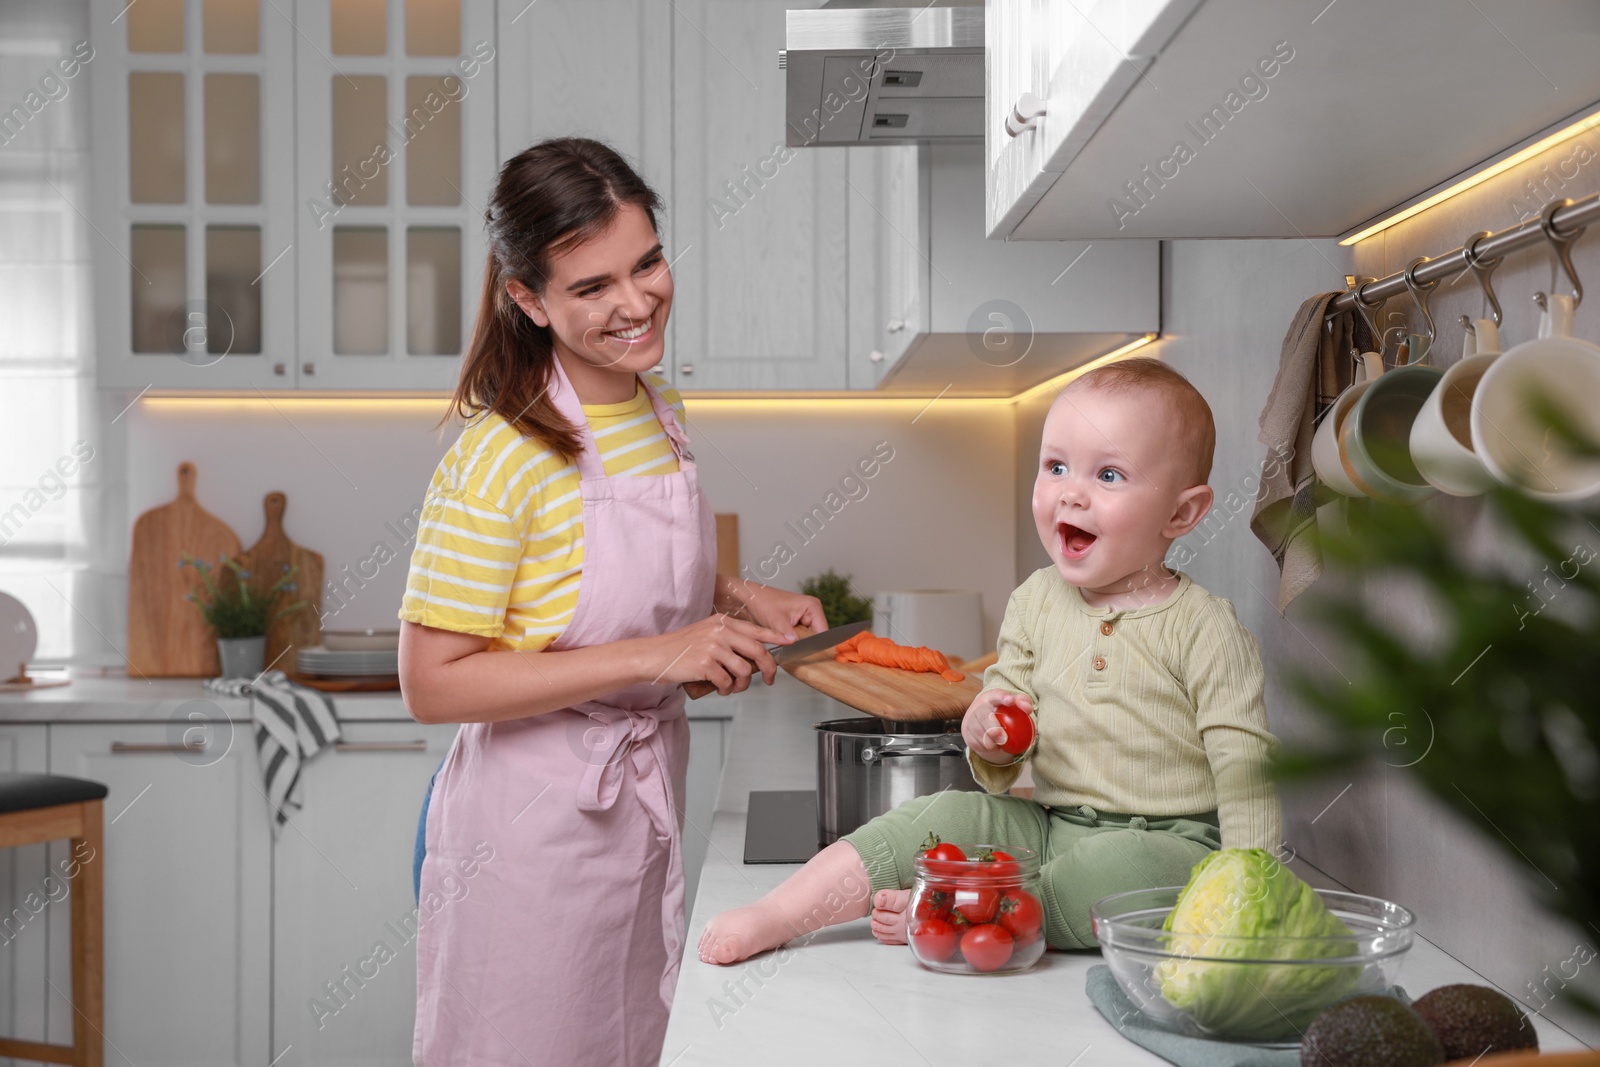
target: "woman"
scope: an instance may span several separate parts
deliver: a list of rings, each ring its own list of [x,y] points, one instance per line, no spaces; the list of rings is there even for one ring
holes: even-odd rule
[[[707,679],[723,693],[743,691],[758,669],[769,684],[777,669],[765,645],[790,643],[792,625],[826,626],[816,599],[714,574],[714,517],[699,488],[676,393],[645,371],[659,364],[674,287],[656,230],[657,196],[615,152],[593,140],[561,139],[535,145],[503,165],[486,217],[490,251],[478,321],[452,407],[472,419],[430,483],[402,611],[401,682],[408,709],[418,721],[463,723],[431,789],[421,872],[415,1062],[420,1065],[643,1064],[658,1060],[684,939],[681,815],[688,742],[681,682]]]

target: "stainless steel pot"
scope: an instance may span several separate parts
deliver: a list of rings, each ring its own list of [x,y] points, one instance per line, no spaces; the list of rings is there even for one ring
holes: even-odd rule
[[[982,791],[970,772],[958,720],[928,723],[901,723],[864,716],[815,723],[818,742],[818,829],[821,845],[830,844],[877,816],[910,799],[950,789]]]

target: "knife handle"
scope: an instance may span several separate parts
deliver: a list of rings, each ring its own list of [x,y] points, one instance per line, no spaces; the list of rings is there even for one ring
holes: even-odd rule
[[[708,694],[716,692],[716,687],[707,681],[700,680],[684,683],[684,689],[689,699],[698,699]]]

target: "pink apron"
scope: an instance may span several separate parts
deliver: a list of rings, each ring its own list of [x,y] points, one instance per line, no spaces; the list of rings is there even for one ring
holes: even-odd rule
[[[685,938],[680,812],[689,752],[683,690],[678,685],[640,684],[571,708],[518,720],[462,724],[435,782],[427,820],[417,945],[418,992],[413,1062],[421,1067],[525,1067],[585,1064],[645,1065],[658,1062]],[[551,650],[591,646],[676,630],[711,615],[715,575],[714,519],[673,409],[645,382],[652,406],[679,459],[678,474],[608,478],[578,399],[557,359],[552,383],[554,404],[584,436],[579,468],[583,506],[584,556],[576,612]],[[530,675],[538,669],[539,653],[526,654]]]

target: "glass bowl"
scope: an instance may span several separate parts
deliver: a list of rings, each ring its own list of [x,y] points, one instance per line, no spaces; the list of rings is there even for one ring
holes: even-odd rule
[[[915,879],[908,907],[907,935],[913,955],[923,966],[936,971],[957,974],[1009,974],[1026,970],[1038,962],[1045,950],[1039,855],[1031,849],[997,844],[957,845],[969,860],[934,860],[920,854],[914,861]],[[986,862],[975,858],[988,852],[1005,852],[1010,859]]]
[[[1413,940],[1414,915],[1407,909],[1390,901],[1352,893],[1316,890],[1326,907],[1350,929],[1349,937],[1209,937],[1164,932],[1161,927],[1180,896],[1183,887],[1166,887],[1113,894],[1091,906],[1093,928],[1104,958],[1124,994],[1148,1020],[1170,1031],[1199,1037],[1285,1046],[1297,1045],[1305,1028],[1329,1004],[1355,994],[1389,993]]]

